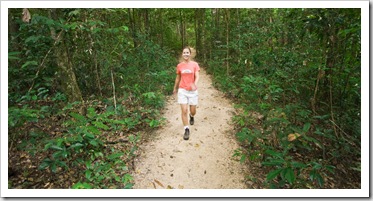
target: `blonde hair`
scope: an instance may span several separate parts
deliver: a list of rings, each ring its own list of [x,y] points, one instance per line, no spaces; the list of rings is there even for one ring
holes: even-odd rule
[[[183,49],[183,50],[185,49],[189,49],[190,53],[191,53],[190,56],[189,60],[192,61],[194,61],[194,59],[196,55],[196,49],[193,49],[195,48],[189,46],[185,46]],[[179,62],[183,62],[184,60],[182,54],[182,52],[179,59]]]

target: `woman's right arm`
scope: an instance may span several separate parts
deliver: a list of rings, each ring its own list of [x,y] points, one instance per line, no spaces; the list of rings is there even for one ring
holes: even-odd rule
[[[175,81],[173,93],[174,94],[178,92],[178,89],[181,77],[180,74],[177,74]]]

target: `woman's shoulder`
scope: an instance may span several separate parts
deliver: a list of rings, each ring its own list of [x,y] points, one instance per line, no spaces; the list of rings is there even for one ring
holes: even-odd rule
[[[195,65],[193,66],[198,65],[199,65],[198,62],[194,61],[189,61],[188,63],[182,62],[179,63],[178,62],[177,67],[181,66],[190,65]]]
[[[197,65],[198,65],[198,62],[194,61],[191,61],[192,64]]]
[[[199,63],[194,61],[194,65],[199,68]]]

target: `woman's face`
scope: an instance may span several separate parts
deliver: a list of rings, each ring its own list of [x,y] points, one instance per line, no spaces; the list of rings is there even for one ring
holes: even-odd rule
[[[184,60],[188,60],[190,58],[190,54],[191,54],[189,49],[187,48],[186,47],[183,51],[182,55],[184,59]]]

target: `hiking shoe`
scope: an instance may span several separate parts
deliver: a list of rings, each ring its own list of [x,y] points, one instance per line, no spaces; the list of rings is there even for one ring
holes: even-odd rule
[[[190,116],[190,125],[194,125],[194,117]]]
[[[190,133],[189,128],[187,128],[185,129],[184,138],[183,136],[184,140],[188,140],[189,138]]]

